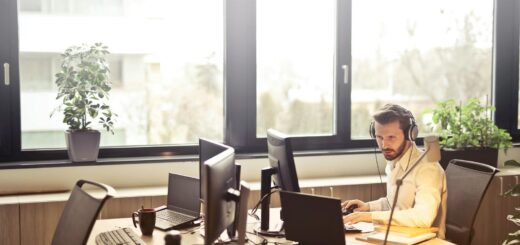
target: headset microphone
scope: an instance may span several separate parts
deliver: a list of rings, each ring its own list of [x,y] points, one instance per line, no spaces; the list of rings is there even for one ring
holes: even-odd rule
[[[391,209],[390,215],[387,226],[383,244],[386,245],[389,232],[392,220],[398,197],[399,191],[404,179],[418,164],[422,159],[426,156],[429,162],[438,162],[440,159],[440,150],[438,138],[437,136],[426,136],[424,139],[425,150],[413,164],[409,170],[400,178],[396,180],[396,190]]]

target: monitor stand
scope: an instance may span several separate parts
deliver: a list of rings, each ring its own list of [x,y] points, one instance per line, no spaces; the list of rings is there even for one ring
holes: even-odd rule
[[[263,199],[261,203],[261,208],[260,212],[261,222],[260,227],[255,229],[256,233],[264,236],[277,237],[283,237],[285,236],[283,223],[282,219],[271,227],[270,222],[270,199],[271,185],[272,175],[276,174],[276,168],[270,167],[266,167],[261,170],[261,199]]]
[[[274,227],[271,228],[271,227],[267,230],[263,230],[260,228],[255,229],[255,232],[260,235],[264,236],[273,237],[285,237],[284,224],[284,222],[282,221],[275,223]]]
[[[225,230],[213,244],[217,245],[230,244],[244,244],[240,242],[238,238],[238,237],[233,238],[231,239],[228,234]],[[246,236],[244,243],[249,241],[248,240]]]
[[[228,197],[232,199],[236,202],[235,219],[232,225],[229,226],[234,230],[230,233],[229,229],[225,229],[214,244],[231,244],[244,245],[248,240],[246,235],[247,223],[247,212],[248,202],[250,191],[250,187],[245,181],[241,181],[239,185],[240,189],[239,194],[233,189],[228,190]],[[201,230],[201,235],[204,236],[204,232],[205,231]]]

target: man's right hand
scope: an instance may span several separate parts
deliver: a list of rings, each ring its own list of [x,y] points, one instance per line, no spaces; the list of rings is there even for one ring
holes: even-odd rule
[[[368,203],[366,203],[360,200],[356,199],[352,200],[348,200],[342,203],[342,208],[348,208],[353,205],[357,205],[357,208],[352,211],[359,212],[366,212],[370,211],[370,209]]]

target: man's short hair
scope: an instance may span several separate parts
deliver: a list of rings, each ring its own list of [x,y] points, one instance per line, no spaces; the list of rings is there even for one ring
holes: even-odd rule
[[[379,109],[373,116],[374,121],[384,125],[392,122],[399,121],[400,127],[404,134],[408,130],[411,125],[414,118],[410,111],[399,105],[395,104],[387,104]]]

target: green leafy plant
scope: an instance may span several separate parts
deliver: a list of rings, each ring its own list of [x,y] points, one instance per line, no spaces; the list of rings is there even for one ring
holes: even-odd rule
[[[496,110],[494,106],[482,105],[479,99],[475,98],[471,98],[464,104],[458,104],[453,100],[439,101],[436,108],[428,111],[433,112],[432,123],[429,123],[433,131],[439,133],[441,139],[440,144],[446,148],[458,149],[470,147],[485,147],[501,149],[506,149],[512,146],[511,137],[507,131],[500,129],[496,126],[491,118],[491,113]]]
[[[111,110],[110,106],[107,104],[111,87],[111,83],[109,80],[109,66],[106,57],[109,53],[108,48],[101,43],[97,43],[90,46],[85,44],[78,46],[73,46],[66,49],[62,56],[61,71],[55,75],[56,77],[55,83],[58,88],[57,100],[61,100],[61,104],[52,112],[62,111],[64,116],[63,122],[69,126],[69,130],[91,130],[91,121],[98,119],[98,121],[105,129],[113,134],[113,117],[116,116]]]

